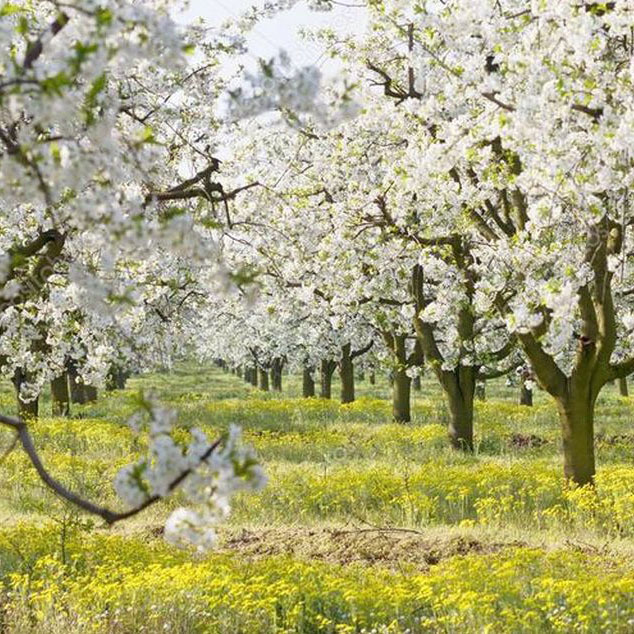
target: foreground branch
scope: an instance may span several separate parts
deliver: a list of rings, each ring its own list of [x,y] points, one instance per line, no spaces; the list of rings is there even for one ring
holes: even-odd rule
[[[103,507],[83,498],[71,491],[56,479],[47,471],[38,454],[26,423],[19,419],[15,419],[0,415],[0,424],[4,425],[15,430],[20,443],[36,470],[40,478],[57,496],[90,513],[99,516],[109,525],[133,517],[162,499],[160,495],[153,495],[141,504],[127,511],[119,512]],[[172,492],[188,478],[194,469],[190,468],[185,470],[168,485],[168,491]],[[205,462],[220,445],[222,439],[217,439],[200,458],[199,464]]]

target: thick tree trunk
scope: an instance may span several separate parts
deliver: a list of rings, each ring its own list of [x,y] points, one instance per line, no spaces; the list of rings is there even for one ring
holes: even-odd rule
[[[593,483],[595,472],[594,437],[594,404],[591,398],[582,395],[578,396],[569,394],[565,397],[557,400],[559,414],[562,432],[564,460],[564,473],[566,478],[581,486]]]
[[[353,402],[355,398],[354,367],[351,352],[351,344],[345,344],[342,348],[342,357],[339,363],[339,372],[341,383],[341,403],[344,404]]]
[[[628,379],[624,377],[619,379],[619,389],[620,395],[624,397],[628,397],[629,395],[627,380]]]
[[[261,390],[265,391],[269,391],[269,378],[268,373],[266,369],[258,368],[258,386]]]
[[[524,381],[521,381],[520,391],[520,395],[519,404],[526,406],[533,406],[533,390],[526,387]]]
[[[20,368],[15,371],[13,379],[14,386],[16,390],[17,408],[19,417],[23,419],[30,419],[37,418],[39,413],[39,399],[37,398],[29,402],[22,400],[20,393],[20,388],[28,379],[28,374]]]
[[[442,375],[441,382],[448,401],[450,415],[449,430],[449,437],[453,448],[469,452],[473,451],[473,421],[475,388],[477,372],[477,368],[470,366],[460,366],[452,371],[441,371]]]
[[[392,401],[393,417],[395,422],[406,423],[411,421],[411,385],[412,381],[404,369],[395,371],[392,393],[393,396]]]
[[[51,391],[52,413],[53,416],[68,416],[70,412],[70,397],[68,380],[68,376],[66,372],[63,373],[51,381]]]
[[[411,386],[412,380],[407,374],[408,362],[408,358],[406,346],[406,336],[402,335],[394,334],[390,332],[384,332],[383,335],[385,341],[393,355],[394,366],[392,372],[392,411],[394,421],[404,423],[411,421]]]
[[[330,399],[331,397],[332,376],[336,367],[336,363],[331,360],[325,359],[321,361],[320,374],[320,398]]]
[[[281,393],[282,389],[282,371],[284,363],[283,359],[278,358],[274,358],[272,363],[271,372],[271,379],[272,389]]]
[[[304,398],[309,398],[315,396],[315,382],[312,375],[314,368],[312,367],[303,367],[302,393]]]

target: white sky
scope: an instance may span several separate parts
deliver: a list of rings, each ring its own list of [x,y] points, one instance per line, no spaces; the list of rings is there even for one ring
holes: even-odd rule
[[[295,66],[318,65],[326,73],[335,71],[337,64],[331,60],[314,44],[304,42],[297,34],[299,27],[316,28],[335,25],[338,31],[349,32],[364,29],[364,19],[362,9],[339,8],[329,12],[315,12],[308,9],[305,4],[300,2],[292,10],[283,12],[271,19],[258,23],[248,39],[250,55],[254,58],[271,59],[283,48],[290,54]],[[190,0],[190,8],[183,16],[186,21],[199,17],[204,18],[207,23],[213,26],[219,25],[229,18],[238,16],[253,5],[257,5],[259,0]]]

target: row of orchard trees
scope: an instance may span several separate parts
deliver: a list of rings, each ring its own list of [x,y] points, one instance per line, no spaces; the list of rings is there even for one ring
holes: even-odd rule
[[[242,201],[222,240],[229,255],[237,242],[236,261],[246,261],[258,272],[278,328],[272,355],[284,356],[289,346],[304,351],[309,368],[328,357],[344,365],[345,349],[364,348],[367,330],[378,334],[391,354],[398,374],[424,357],[442,385],[451,412],[450,437],[455,447],[473,448],[473,403],[477,381],[506,372],[522,358],[529,362],[537,382],[555,400],[561,424],[565,475],[580,485],[594,480],[594,410],[602,386],[634,371],[631,184],[634,177],[631,152],[634,132],[634,63],[631,30],[634,8],[630,2],[597,3],[539,0],[484,0],[478,3],[429,1],[368,4],[369,26],[364,35],[342,35],[329,30],[316,36],[338,56],[350,81],[356,82],[357,117],[328,130],[309,117],[294,117],[294,129],[283,134],[251,121],[241,126],[231,171],[263,184]],[[267,313],[245,310],[257,329],[267,329]],[[267,351],[256,347],[253,358],[262,359]]]
[[[234,90],[231,104],[217,105],[227,85],[220,68],[243,47],[239,31],[258,20],[257,9],[233,29],[180,28],[171,20],[168,0],[92,0],[82,3],[0,1],[0,204],[0,372],[15,383],[22,413],[34,415],[38,394],[52,381],[58,410],[63,411],[69,370],[75,385],[98,386],[124,369],[148,367],[191,342],[201,354],[270,371],[290,359],[329,390],[329,379],[338,368],[344,402],[354,399],[353,362],[364,354],[390,358],[398,402],[406,403],[411,377],[424,361],[435,373],[449,402],[451,444],[466,451],[473,447],[473,404],[477,381],[505,373],[524,360],[557,405],[561,419],[565,475],[581,485],[592,481],[595,472],[593,423],[595,402],[604,384],[634,371],[631,180],[634,120],[631,1],[603,3],[551,0],[428,0],[368,3],[366,33],[321,32],[314,37],[340,60],[344,80],[322,90],[316,69],[293,71],[284,58]],[[277,109],[291,126],[281,128],[255,115]],[[2,421],[21,435],[24,425]]]
[[[241,118],[279,106],[319,111],[319,74],[312,69],[301,70],[293,80],[271,72],[249,78],[254,89],[235,97],[231,108],[217,106],[228,95],[223,61],[244,51],[244,32],[262,15],[276,12],[275,2],[239,21],[213,28],[177,24],[173,19],[180,3],[166,0],[81,0],[75,3],[52,0],[0,0],[0,339],[0,374],[15,385],[20,418],[0,413],[1,443],[12,433],[8,451],[22,447],[45,483],[62,497],[111,524],[137,513],[179,487],[197,510],[179,509],[170,519],[165,533],[205,548],[213,538],[212,524],[226,513],[231,492],[263,483],[253,456],[239,445],[237,432],[211,445],[200,430],[191,430],[191,443],[184,449],[169,436],[175,421],[173,414],[147,398],[131,427],[149,432],[149,457],[120,471],[114,486],[129,509],[113,512],[75,495],[47,473],[30,436],[28,420],[38,414],[38,399],[47,385],[51,385],[54,413],[67,415],[70,401],[94,400],[96,387],[122,385],[127,372],[168,362],[190,334],[189,325],[200,315],[202,298],[221,296],[234,284],[233,271],[223,263],[217,240],[232,202],[254,185],[243,179],[233,188],[225,188],[218,150],[227,135],[227,116]],[[301,90],[289,95],[286,81]],[[266,78],[266,95],[257,85]]]

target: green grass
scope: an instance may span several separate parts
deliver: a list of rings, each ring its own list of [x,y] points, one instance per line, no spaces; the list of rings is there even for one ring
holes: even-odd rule
[[[271,481],[264,492],[237,496],[230,521],[220,529],[218,550],[203,558],[169,548],[161,539],[161,524],[178,499],[166,501],[126,524],[107,529],[58,500],[43,487],[24,456],[15,451],[0,464],[0,584],[0,632],[467,632],[634,631],[634,468],[632,464],[634,399],[622,399],[610,385],[599,399],[597,417],[598,491],[570,489],[563,480],[557,414],[547,395],[537,392],[533,409],[516,405],[517,390],[495,380],[487,386],[487,401],[476,406],[476,451],[470,456],[449,449],[446,437],[446,410],[438,387],[430,375],[414,398],[412,424],[391,423],[388,383],[382,376],[375,386],[360,380],[354,405],[299,397],[302,377],[284,376],[284,394],[262,393],[229,373],[184,363],[172,372],[151,374],[131,379],[127,390],[101,395],[97,403],[74,408],[70,419],[43,418],[31,427],[40,453],[52,472],[72,488],[104,504],[117,505],[111,484],[115,472],[143,448],[123,424],[134,410],[136,393],[151,389],[179,411],[182,427],[201,426],[213,437],[235,422],[244,428],[246,440],[255,447]],[[8,384],[0,392],[0,407],[10,414],[15,406]],[[0,448],[9,445],[10,434],[0,431]],[[50,407],[46,394],[40,403],[43,414]]]

